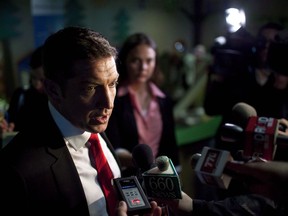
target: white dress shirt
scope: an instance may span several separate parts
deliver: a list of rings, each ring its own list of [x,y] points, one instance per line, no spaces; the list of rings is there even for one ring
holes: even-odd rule
[[[97,179],[97,171],[91,164],[89,156],[89,146],[87,142],[90,136],[90,133],[75,127],[56,110],[49,101],[49,108],[53,118],[60,130],[62,134],[69,151],[72,157],[82,183],[88,206],[90,215],[93,216],[108,216],[106,209],[106,202],[101,188]],[[121,176],[119,167],[113,155],[107,146],[106,143],[99,133],[98,135],[104,153],[110,166],[115,179],[116,178]]]

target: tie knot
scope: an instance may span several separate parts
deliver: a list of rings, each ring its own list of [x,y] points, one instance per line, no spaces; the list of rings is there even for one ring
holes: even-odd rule
[[[92,133],[91,134],[89,140],[91,142],[95,142],[95,141],[99,142],[99,139],[98,134]]]
[[[91,133],[90,137],[88,141],[88,142],[90,145],[91,146],[95,147],[97,149],[100,147],[100,143],[98,135],[99,134]]]

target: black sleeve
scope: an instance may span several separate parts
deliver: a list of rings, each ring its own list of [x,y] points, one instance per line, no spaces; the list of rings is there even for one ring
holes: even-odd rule
[[[193,200],[193,216],[203,215],[208,216],[274,216],[278,216],[282,215],[276,204],[271,200],[262,196],[258,195],[250,194],[252,195],[245,195],[230,197],[220,201],[211,201],[197,200]]]

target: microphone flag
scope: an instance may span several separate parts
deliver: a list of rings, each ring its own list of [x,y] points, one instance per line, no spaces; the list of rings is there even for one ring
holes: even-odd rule
[[[279,122],[276,118],[260,117],[253,116],[251,117],[250,117],[246,128],[245,131],[246,134],[244,144],[244,155],[266,158],[264,159],[269,160],[273,160],[273,158],[275,154],[276,147],[275,146],[277,135],[277,130],[279,126]]]
[[[147,196],[151,198],[170,199],[181,199],[182,197],[181,190],[181,186],[178,174],[170,158],[166,157],[168,158],[167,163],[168,163],[167,168],[167,169],[163,171],[163,165],[152,168],[143,173],[142,172],[142,176],[144,181],[144,186]],[[162,157],[164,156],[159,156]]]
[[[215,186],[223,189],[227,189],[229,186],[232,177],[224,173],[224,169],[227,162],[233,160],[232,156],[231,156],[229,151],[212,148],[205,146],[202,150],[201,156],[196,164],[195,171],[195,172],[201,183],[206,184],[211,186]]]

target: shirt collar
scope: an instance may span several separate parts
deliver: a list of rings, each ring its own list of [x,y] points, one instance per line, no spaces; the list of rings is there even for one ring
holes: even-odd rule
[[[89,138],[91,133],[83,130],[76,127],[67,120],[64,116],[59,113],[51,103],[49,100],[49,109],[53,118],[61,132],[64,138],[67,142],[71,144],[71,145],[76,151],[85,145]]]

